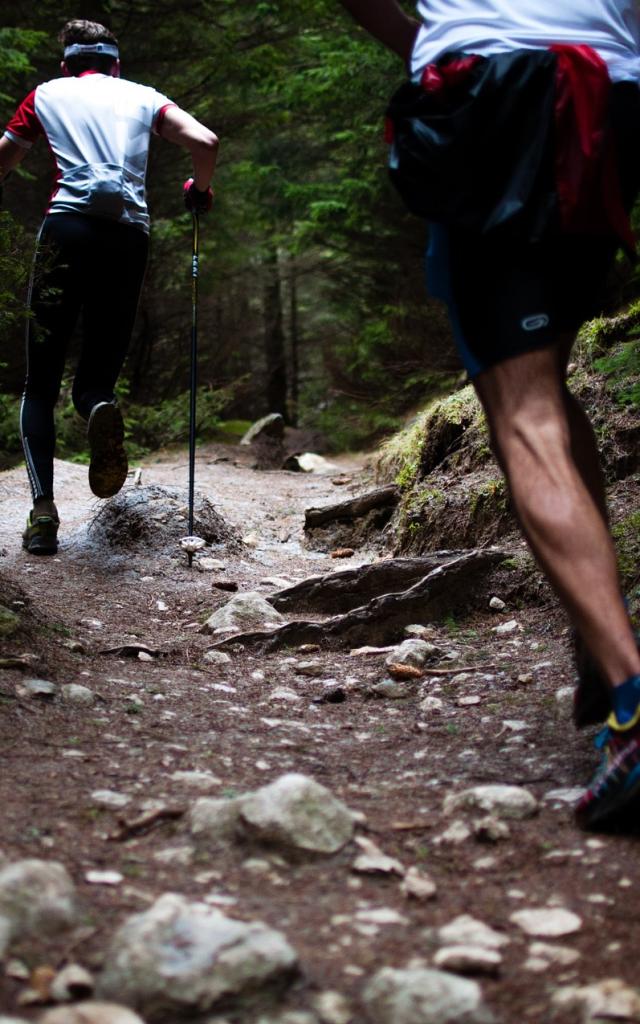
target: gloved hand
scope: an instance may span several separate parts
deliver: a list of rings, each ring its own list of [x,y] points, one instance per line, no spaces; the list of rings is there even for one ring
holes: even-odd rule
[[[213,200],[213,192],[210,186],[206,191],[200,191],[195,186],[193,177],[185,181],[183,188],[183,195],[186,208],[189,212],[198,214],[208,212],[211,208]]]

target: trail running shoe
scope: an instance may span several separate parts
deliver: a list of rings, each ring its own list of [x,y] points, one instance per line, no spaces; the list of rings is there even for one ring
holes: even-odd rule
[[[590,654],[580,634],[573,632],[574,655],[578,679],[574,695],[573,712],[574,725],[579,729],[589,725],[600,724],[606,720],[611,711],[610,697],[608,688],[595,661]]]
[[[41,515],[34,517],[30,511],[27,521],[27,525],[22,537],[22,546],[30,553],[41,555],[51,555],[56,554],[58,549],[57,536],[60,521],[55,517],[50,515]]]
[[[617,722],[612,714],[607,725],[596,738],[596,747],[603,751],[602,762],[591,783],[576,807],[575,814],[578,824],[587,829],[616,829],[628,831],[640,831],[640,714],[624,729],[616,728]]]
[[[89,469],[89,484],[92,491],[97,497],[106,498],[113,496],[121,489],[126,479],[128,470],[128,461],[124,446],[124,424],[119,408],[112,402],[101,402],[93,407],[88,423],[87,434],[91,457]]]

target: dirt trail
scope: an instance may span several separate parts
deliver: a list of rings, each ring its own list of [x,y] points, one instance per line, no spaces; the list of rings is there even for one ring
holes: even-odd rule
[[[200,900],[212,891],[233,917],[263,920],[286,933],[300,956],[303,978],[287,997],[287,1007],[309,1008],[317,991],[335,989],[349,998],[354,1024],[367,1020],[359,997],[368,978],[383,965],[431,964],[435,949],[424,932],[467,912],[509,937],[499,974],[481,979],[484,996],[501,1023],[583,1020],[576,1009],[552,1015],[554,990],[614,978],[637,983],[634,951],[640,944],[638,901],[640,864],[636,839],[586,836],[574,829],[567,793],[547,794],[584,785],[595,760],[587,737],[573,735],[567,703],[556,700],[556,691],[573,680],[565,621],[553,606],[492,612],[484,606],[464,621],[433,624],[430,638],[445,652],[443,664],[460,670],[407,687],[405,700],[370,699],[367,688],[385,678],[384,657],[350,657],[348,650],[307,654],[292,650],[266,656],[237,651],[229,665],[207,665],[202,656],[214,641],[199,630],[203,620],[231,597],[212,582],[237,581],[240,591],[259,590],[267,597],[279,588],[273,577],[295,581],[345,566],[303,546],[304,508],[340,500],[363,486],[360,460],[339,459],[336,474],[319,475],[253,471],[250,451],[211,446],[198,452],[197,487],[245,540],[240,553],[209,551],[226,569],[200,573],[172,548],[149,553],[109,549],[89,527],[101,504],[89,495],[84,466],[55,464],[62,542],[57,558],[31,558],[20,550],[18,537],[29,503],[23,470],[0,474],[0,574],[21,590],[23,630],[3,646],[10,653],[35,652],[40,658],[33,669],[0,671],[0,864],[35,856],[63,862],[77,885],[85,908],[83,940],[72,950],[67,939],[27,940],[10,952],[31,967],[74,959],[98,973],[107,941],[120,921],[168,890]],[[314,777],[363,817],[359,830],[404,865],[428,871],[437,886],[437,898],[423,903],[406,899],[397,876],[353,874],[353,846],[330,858],[291,864],[277,858],[262,867],[239,849],[191,850],[185,817],[161,822],[147,834],[114,842],[119,817],[130,822],[154,800],[183,810],[204,794],[175,772],[206,771],[216,777],[206,795],[229,796],[252,790],[292,770]],[[541,803],[536,817],[508,823],[508,836],[494,841],[449,827],[465,814],[444,815],[442,802],[449,794],[485,783],[524,785]],[[561,905],[580,915],[582,927],[559,942],[581,954],[575,963],[528,964],[530,939],[509,917],[517,910]],[[15,697],[27,677],[87,686],[99,696],[93,707]],[[170,454],[144,464],[142,483],[186,491],[186,456]],[[0,1009],[37,1021],[41,1008],[15,1009],[26,982],[1,974]],[[122,811],[100,809],[90,794],[108,788],[131,798]],[[162,652],[147,661],[104,652],[136,643]],[[85,874],[94,869],[119,871],[124,879],[116,886],[88,884]],[[377,907],[396,911],[387,922],[362,924],[357,914]],[[296,673],[295,660],[321,660],[321,675],[313,679]],[[343,704],[313,703],[338,684],[348,692]],[[515,618],[518,628],[501,636],[493,628]],[[424,696],[438,697],[440,709],[424,709]],[[359,550],[349,566],[377,556]],[[345,487],[331,483],[336,476],[351,480]]]

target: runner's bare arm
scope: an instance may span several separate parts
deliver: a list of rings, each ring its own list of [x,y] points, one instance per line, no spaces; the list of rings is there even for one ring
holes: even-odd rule
[[[17,144],[6,137],[0,138],[0,182],[4,179],[10,171],[16,167],[27,154],[28,149]]]
[[[338,0],[363,27],[386,46],[401,57],[405,63],[409,61],[419,26],[419,22],[409,17],[395,0]]]
[[[216,135],[185,111],[175,105],[166,109],[159,131],[161,138],[185,148],[190,152],[193,164],[195,188],[204,193],[208,189],[215,167],[219,142]]]

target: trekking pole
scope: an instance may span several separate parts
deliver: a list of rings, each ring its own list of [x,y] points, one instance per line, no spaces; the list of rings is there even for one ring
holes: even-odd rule
[[[192,260],[192,315],[191,348],[190,397],[189,450],[189,490],[188,505],[189,511],[188,532],[190,536],[194,536],[194,502],[195,468],[196,416],[197,384],[197,358],[198,298],[199,244],[199,215],[195,211],[192,215],[193,229]],[[189,565],[191,568],[193,557],[193,552],[188,552]]]
[[[190,377],[189,440],[188,519],[188,536],[181,541],[182,548],[187,551],[189,568],[192,566],[194,552],[205,546],[205,542],[200,538],[194,536],[194,498],[195,476],[196,415],[197,381],[198,282],[199,260],[199,218],[197,212],[192,212],[193,227],[192,258],[192,311]]]

